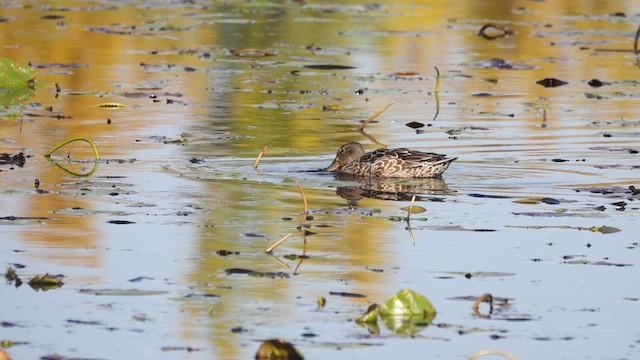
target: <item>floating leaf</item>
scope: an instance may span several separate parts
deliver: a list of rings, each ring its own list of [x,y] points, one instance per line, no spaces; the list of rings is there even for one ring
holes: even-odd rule
[[[514,203],[531,205],[536,204],[538,204],[542,201],[538,198],[524,198],[522,199],[518,199],[513,201]]]
[[[272,340],[267,340],[262,343],[255,356],[255,359],[260,360],[270,360],[274,359],[283,360],[292,360],[303,359],[303,358],[293,345],[281,339],[276,339]]]
[[[590,231],[595,232],[599,232],[603,234],[608,234],[620,232],[621,230],[617,228],[603,225],[603,226],[598,227],[594,226],[589,228]]]
[[[407,77],[419,75],[419,73],[415,71],[399,71],[391,74],[392,76],[403,77]]]
[[[322,110],[323,111],[327,112],[330,111],[339,111],[341,110],[341,106],[340,105],[332,104],[326,104],[328,105],[323,105]]]
[[[380,316],[413,315],[424,315],[428,318],[433,319],[436,314],[436,310],[427,298],[409,289],[403,289],[390,297],[380,308]]]
[[[102,103],[96,106],[104,108],[124,108],[125,106],[124,104],[118,103]]]
[[[499,38],[508,36],[513,34],[513,31],[509,27],[495,24],[485,24],[479,31],[478,35],[488,40],[493,40]]]
[[[0,165],[16,165],[20,167],[23,167],[26,162],[26,159],[23,153],[19,153],[14,155],[6,153],[1,153],[0,156]]]
[[[6,58],[0,58],[0,88],[5,89],[11,89],[23,87],[31,87],[32,89],[35,82],[35,71],[28,66],[18,63]]]
[[[37,275],[31,279],[28,283],[34,290],[44,290],[44,291],[52,289],[61,287],[63,284],[62,280],[63,276],[61,275],[51,275],[47,274],[40,276]]]
[[[4,106],[8,106],[26,101],[34,95],[35,81],[35,72],[31,67],[17,63],[5,58],[0,58],[0,90],[0,105]]]
[[[236,49],[231,51],[234,56],[243,57],[255,58],[260,57],[274,56],[276,54],[270,51],[252,48],[246,48],[244,49]]]
[[[411,206],[413,207],[408,206],[400,208],[400,210],[408,212],[410,209],[412,214],[418,214],[426,212],[427,210],[426,208],[416,205]]]
[[[425,124],[418,122],[413,121],[411,122],[407,123],[404,125],[413,129],[417,129],[421,128],[425,126]]]
[[[545,87],[557,87],[565,85],[569,84],[568,83],[568,82],[553,78],[546,78],[544,79],[536,82],[536,83]]]
[[[311,65],[306,65],[302,67],[307,68],[321,70],[340,70],[351,69],[355,69],[355,67],[349,66],[340,65],[324,64],[315,64]]]

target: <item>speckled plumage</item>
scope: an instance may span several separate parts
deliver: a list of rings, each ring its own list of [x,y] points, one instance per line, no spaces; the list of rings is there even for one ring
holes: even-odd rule
[[[448,158],[444,155],[413,150],[405,148],[387,149],[382,148],[366,153],[361,144],[356,142],[350,142],[340,147],[333,162],[325,171],[338,172],[360,176],[379,177],[422,178],[432,178],[440,176],[456,158]]]

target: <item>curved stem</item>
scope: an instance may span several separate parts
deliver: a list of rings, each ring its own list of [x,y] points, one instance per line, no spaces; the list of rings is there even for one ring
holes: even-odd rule
[[[98,161],[100,158],[99,152],[95,144],[90,140],[86,138],[80,137],[75,137],[77,138],[72,138],[65,141],[57,145],[47,152],[44,156],[48,158],[50,158],[52,153],[53,153],[62,147],[70,143],[77,141],[83,141],[88,143],[93,148],[95,156],[95,160]]]

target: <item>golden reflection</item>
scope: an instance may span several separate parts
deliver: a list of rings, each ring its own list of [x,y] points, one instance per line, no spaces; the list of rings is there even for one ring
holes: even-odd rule
[[[631,48],[634,38],[618,35],[636,30],[631,17],[597,22],[601,32],[592,32],[594,23],[586,14],[602,16],[619,11],[637,13],[636,2],[569,1],[523,2],[435,1],[427,6],[408,1],[390,2],[380,10],[346,7],[339,2],[328,8],[297,2],[272,3],[266,11],[256,3],[240,1],[220,6],[147,8],[128,5],[91,9],[70,1],[58,1],[63,19],[56,21],[41,18],[52,12],[37,6],[6,7],[2,13],[9,21],[0,23],[4,57],[38,66],[37,79],[46,85],[37,89],[23,122],[0,118],[0,139],[6,152],[26,148],[31,156],[23,169],[1,172],[8,199],[0,208],[7,215],[49,218],[40,224],[5,230],[28,245],[69,249],[55,254],[37,253],[41,260],[102,268],[105,254],[100,251],[79,254],[73,250],[99,248],[109,235],[94,215],[65,215],[64,209],[100,210],[124,205],[101,196],[87,197],[81,191],[86,184],[46,162],[42,155],[60,140],[80,136],[95,139],[104,159],[145,159],[139,168],[99,170],[92,176],[151,172],[189,157],[252,158],[265,143],[279,156],[311,158],[332,153],[337,146],[356,139],[357,121],[389,101],[397,101],[391,120],[359,132],[376,144],[413,142],[421,145],[456,148],[461,158],[479,162],[491,153],[522,152],[525,147],[554,151],[556,145],[581,137],[580,146],[597,142],[591,123],[599,119],[636,119],[638,107],[633,96],[597,100],[585,98],[588,80],[595,77],[615,82],[612,94],[627,90],[637,53],[597,52],[592,44]],[[390,200],[406,201],[416,194],[419,201],[435,201],[452,192],[442,178],[409,184],[373,183],[338,186],[335,191],[310,186],[304,190],[310,202],[301,213],[300,195],[294,187],[249,180],[194,181],[204,190],[191,199],[202,212],[190,225],[200,231],[192,245],[194,260],[184,276],[190,289],[222,296],[216,304],[181,301],[178,337],[186,341],[202,337],[203,327],[210,335],[211,349],[220,358],[243,358],[246,353],[241,337],[228,334],[242,313],[263,315],[256,307],[272,305],[270,316],[290,320],[295,316],[281,306],[308,295],[313,300],[346,281],[352,292],[363,292],[372,298],[385,298],[390,287],[396,286],[393,274],[366,271],[367,267],[393,268],[399,262],[391,248],[408,235],[388,219],[363,212],[396,207]],[[293,261],[263,253],[269,243],[294,230],[297,216],[304,216],[298,227],[310,230],[280,246],[279,251],[309,255]],[[437,124],[418,139],[403,126],[407,121],[431,118],[428,90],[435,84]],[[259,272],[280,271],[283,265],[290,279],[263,279],[225,274],[225,268],[245,268]],[[497,19],[515,32],[510,36],[489,41],[476,34],[482,26]],[[178,137],[183,132],[206,140],[181,148],[153,141],[154,136]],[[484,127],[491,134],[453,141],[447,130]],[[474,63],[496,58],[530,67],[522,70],[477,67]],[[566,88],[547,89],[534,82],[551,75],[569,81]],[[354,70],[299,70],[307,63],[350,65]],[[259,49],[270,56],[253,59],[235,56],[232,49]],[[388,74],[411,70],[423,76],[409,79],[394,79]],[[108,102],[123,103],[124,109],[107,109],[96,106]],[[516,138],[526,143],[514,150],[502,150]],[[322,104],[339,104],[338,112],[322,112]],[[239,255],[217,256],[217,250],[238,251]],[[53,111],[65,115],[60,118],[38,116]],[[344,303],[362,304],[369,300],[340,299]],[[38,178],[41,192],[30,188]],[[132,92],[146,93],[143,97],[126,96]],[[443,72],[433,77],[434,65]]]

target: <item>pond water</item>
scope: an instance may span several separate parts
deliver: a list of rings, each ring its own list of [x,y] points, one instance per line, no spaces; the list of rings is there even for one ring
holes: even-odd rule
[[[639,186],[640,68],[632,47],[640,19],[640,3],[633,1],[455,1],[421,3],[416,1],[340,2],[287,1],[167,2],[10,2],[2,5],[2,57],[33,66],[39,85],[32,96],[0,109],[0,153],[27,155],[25,166],[0,165],[0,261],[4,272],[15,271],[25,284],[8,281],[1,287],[0,342],[14,359],[59,358],[63,359],[252,358],[264,340],[283,338],[309,359],[466,358],[483,349],[501,349],[521,359],[628,359],[640,357],[637,220],[640,196],[628,187]],[[441,180],[388,181],[371,185],[319,171],[331,162],[339,145],[351,141],[361,141],[369,151],[381,146],[418,148],[458,157]],[[372,303],[381,303],[404,287],[428,297],[438,311],[432,324],[409,337],[382,326],[378,334],[354,323]],[[54,154],[55,165],[42,156],[57,144],[76,136],[91,139],[102,156],[93,174],[92,151],[86,143],[67,145]],[[34,290],[25,282],[45,273],[64,276],[62,288]],[[488,292],[497,300],[492,314],[484,303],[474,315],[474,299]],[[391,102],[396,103],[359,132],[360,122]],[[412,196],[425,211],[404,222]],[[298,180],[310,208],[301,233],[296,228],[304,213]],[[548,88],[536,82],[554,78],[568,84]],[[269,255],[265,250],[290,232],[292,236]],[[491,40],[478,35],[484,24],[490,26]],[[268,146],[255,170],[254,161],[263,147]]]

